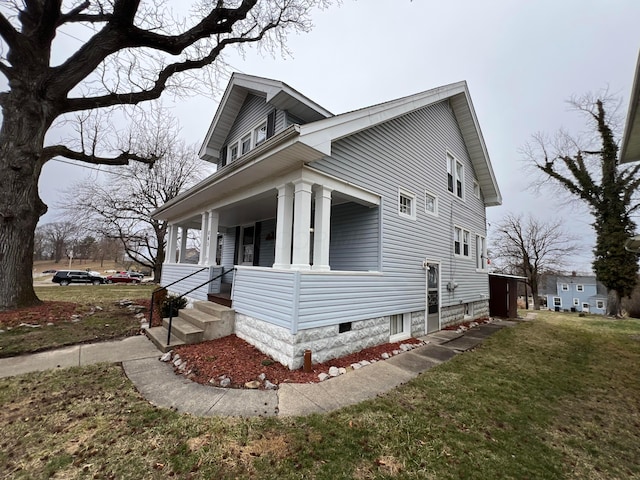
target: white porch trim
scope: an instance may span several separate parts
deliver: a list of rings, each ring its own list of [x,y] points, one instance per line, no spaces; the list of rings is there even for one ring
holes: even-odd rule
[[[292,234],[291,226],[293,222],[293,203],[294,197],[292,184],[286,184],[278,186],[278,197],[276,227],[275,260],[272,268],[289,268],[291,263],[291,256]]]
[[[173,224],[168,224],[168,237],[167,242],[165,259],[165,263],[176,263],[175,252],[176,254],[177,237],[178,229],[177,225]]]
[[[318,185],[315,191],[315,210],[314,229],[313,270],[322,271],[329,271],[330,224],[331,202],[331,189],[323,185]]]
[[[180,246],[178,254],[178,263],[184,263],[186,255],[186,251],[188,234],[188,228],[183,226],[182,228],[181,226],[181,233]]]
[[[312,184],[302,179],[294,180],[294,205],[293,228],[293,251],[291,268],[295,270],[306,270],[310,269],[310,236],[311,214]]]
[[[201,230],[200,239],[201,237],[200,245],[201,245],[198,265],[206,265],[208,261],[208,242],[207,233],[208,217],[206,212],[201,212]]]

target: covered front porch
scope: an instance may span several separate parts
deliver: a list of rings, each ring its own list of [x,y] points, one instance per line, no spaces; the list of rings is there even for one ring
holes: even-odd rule
[[[162,284],[166,285],[201,269],[206,269],[190,277],[191,283],[203,282],[237,266],[265,268],[285,274],[294,271],[325,272],[380,272],[380,197],[374,193],[306,167],[263,181],[215,200],[190,216],[169,223],[166,261],[163,267]],[[210,294],[228,293],[233,296],[234,271],[192,293],[193,299],[204,300]],[[268,295],[269,286],[258,281],[253,290]],[[195,235],[199,242],[199,248],[189,248],[189,239]],[[178,282],[175,286],[175,291],[183,290]]]

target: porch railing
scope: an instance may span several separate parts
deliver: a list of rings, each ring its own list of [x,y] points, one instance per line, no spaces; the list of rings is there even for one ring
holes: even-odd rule
[[[155,304],[155,295],[160,292],[165,291],[170,287],[186,279],[203,271],[208,269],[210,267],[204,267],[187,275],[165,286],[157,288],[152,292],[151,299],[149,321],[149,328],[153,327],[153,316]]]
[[[170,311],[168,327],[167,340],[166,345],[169,346],[170,345],[170,341],[172,326],[173,315],[174,311],[174,307],[179,300],[193,292],[235,270],[235,268],[231,268],[225,271],[223,270],[219,275],[208,280],[195,287],[184,293],[176,297],[171,298],[169,303]]]

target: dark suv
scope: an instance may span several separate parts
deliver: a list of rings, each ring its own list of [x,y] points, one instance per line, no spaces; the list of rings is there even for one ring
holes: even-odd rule
[[[71,283],[90,283],[94,285],[104,284],[104,278],[87,271],[75,270],[60,270],[55,273],[51,282],[58,283],[62,286],[68,285]]]

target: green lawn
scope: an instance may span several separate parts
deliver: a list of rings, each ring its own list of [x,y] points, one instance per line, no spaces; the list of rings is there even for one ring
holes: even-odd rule
[[[0,451],[0,471],[8,478],[180,478],[369,479],[380,478],[451,479],[618,479],[640,478],[640,322],[636,320],[614,320],[541,312],[537,320],[499,331],[476,350],[461,355],[381,397],[331,414],[288,419],[249,419],[199,418],[153,407],[140,397],[116,364],[32,374],[0,381],[0,427],[3,433]]]

